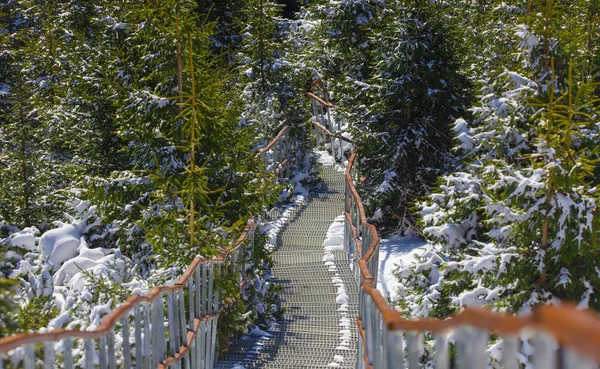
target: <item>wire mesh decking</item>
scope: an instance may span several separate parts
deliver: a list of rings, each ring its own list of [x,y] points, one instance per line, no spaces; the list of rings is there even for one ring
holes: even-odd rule
[[[342,251],[335,252],[337,272],[330,271],[323,261],[323,242],[329,226],[343,211],[343,203],[341,199],[344,183],[343,173],[338,172],[330,166],[325,166],[322,172],[323,185],[316,196],[309,196],[304,204],[286,226],[279,237],[274,256],[275,265],[273,269],[274,281],[283,287],[280,296],[281,304],[285,309],[284,320],[270,333],[274,336],[261,340],[256,337],[243,340],[223,358],[217,362],[216,369],[230,369],[237,363],[248,369],[253,368],[277,369],[290,368],[329,368],[338,364],[340,368],[355,368],[358,335],[354,321],[358,311],[357,289],[353,274],[348,265],[346,253]],[[346,311],[339,311],[339,306],[336,302],[337,287],[332,283],[332,276],[343,280],[349,301]],[[351,338],[346,346],[340,347],[340,332],[346,329],[339,324],[346,319],[353,321],[346,336]],[[257,345],[262,348],[256,350]],[[338,361],[334,361],[336,354]]]

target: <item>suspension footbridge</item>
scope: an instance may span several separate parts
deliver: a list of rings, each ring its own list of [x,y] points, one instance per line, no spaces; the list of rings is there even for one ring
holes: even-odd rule
[[[201,369],[250,368],[380,368],[384,369],[432,367],[438,369],[458,368],[477,369],[491,367],[517,369],[526,361],[536,368],[555,368],[592,369],[600,365],[600,320],[595,313],[577,310],[569,305],[541,307],[528,316],[519,317],[500,314],[484,309],[464,309],[459,315],[446,319],[407,320],[376,290],[379,248],[379,238],[376,228],[368,222],[356,185],[355,163],[358,155],[355,150],[347,161],[345,174],[325,165],[320,174],[321,185],[313,189],[302,205],[296,208],[278,239],[274,256],[273,276],[282,287],[280,299],[285,311],[283,320],[262,338],[241,340],[222,357],[218,358],[219,317],[229,301],[221,295],[215,281],[225,275],[245,276],[246,262],[254,250],[255,223],[251,218],[237,241],[213,259],[196,258],[174,284],[152,288],[143,295],[132,296],[105,316],[95,330],[58,330],[47,333],[21,334],[0,339],[0,368],[128,369],[169,368]],[[336,134],[328,110],[334,107],[327,100],[327,96],[310,93],[313,115],[310,132],[304,132],[304,137],[314,137],[317,145],[327,148],[335,161],[346,162],[341,143],[345,138]],[[296,142],[288,137],[289,127],[283,127],[274,139],[257,155],[264,157],[269,169],[282,178],[290,175],[290,166],[298,159]],[[324,260],[323,242],[330,224],[343,214],[345,232],[342,249],[331,252],[335,260]],[[489,342],[494,342],[495,351],[489,351]],[[344,301],[338,300],[343,285]],[[242,287],[245,282],[241,276],[237,283]]]

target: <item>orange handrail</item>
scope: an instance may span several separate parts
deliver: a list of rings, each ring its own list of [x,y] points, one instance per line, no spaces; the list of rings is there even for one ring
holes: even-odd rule
[[[281,138],[289,129],[290,127],[286,125],[287,126],[282,127],[282,128],[269,144],[259,151],[255,156],[259,157],[270,150]]]
[[[334,134],[330,132],[327,128],[320,124],[316,122],[313,122],[313,126],[314,125],[321,130],[327,135],[331,137],[339,139],[345,141],[349,143],[352,143],[352,140],[343,136]]]
[[[328,108],[334,108],[334,105],[317,96],[311,92],[307,92],[306,95],[307,96],[313,99],[319,103],[320,104]]]
[[[52,342],[67,338],[95,339],[105,337],[115,325],[116,323],[137,306],[144,302],[152,302],[158,298],[163,293],[173,292],[184,288],[185,284],[193,274],[196,267],[202,263],[211,263],[218,264],[223,263],[230,254],[238,249],[247,238],[252,229],[256,226],[253,219],[249,219],[244,230],[238,239],[228,248],[220,252],[218,257],[214,259],[196,258],[188,267],[174,285],[153,287],[147,295],[135,295],[130,297],[105,316],[103,318],[97,328],[90,331],[61,329],[47,333],[19,334],[6,337],[0,339],[0,353],[7,353],[11,350],[23,345],[41,342]],[[198,325],[203,320],[212,318],[209,316],[199,319]]]
[[[574,304],[568,303],[561,306],[542,306],[534,310],[531,315],[520,317],[499,313],[483,308],[464,308],[462,312],[457,315],[447,319],[403,319],[399,312],[390,306],[387,301],[376,287],[374,279],[368,268],[367,263],[378,249],[380,241],[376,228],[367,221],[362,201],[354,185],[351,173],[357,154],[356,149],[350,158],[345,174],[348,187],[356,205],[361,225],[371,229],[372,241],[365,255],[361,255],[358,264],[362,278],[361,286],[364,292],[368,294],[381,314],[384,323],[387,329],[391,331],[442,332],[448,331],[461,326],[472,326],[479,329],[491,331],[504,335],[516,335],[526,328],[532,328],[544,331],[552,335],[560,345],[569,347],[595,361],[600,364],[600,318],[595,312],[578,310]],[[358,233],[355,226],[349,221],[350,228],[355,242],[359,245]],[[361,323],[359,327],[361,337],[366,337]],[[345,211],[346,220],[351,220],[350,214]]]

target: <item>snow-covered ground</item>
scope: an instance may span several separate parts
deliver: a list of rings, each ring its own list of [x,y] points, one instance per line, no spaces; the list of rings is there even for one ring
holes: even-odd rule
[[[395,272],[397,271],[399,266],[406,266],[414,263],[415,257],[425,252],[427,242],[422,238],[416,235],[411,237],[399,236],[393,236],[389,238],[381,240],[379,255],[379,259],[378,280],[377,287],[380,292],[393,303],[398,300],[399,287],[399,282]]]
[[[51,296],[53,307],[58,315],[41,331],[47,331],[62,328],[72,329],[76,328],[90,330],[96,328],[103,315],[110,311],[113,299],[106,296],[105,304],[95,305],[99,302],[91,297],[96,291],[94,285],[96,281],[102,280],[103,285],[108,288],[114,283],[120,284],[131,293],[140,293],[155,281],[153,277],[142,278],[136,274],[136,268],[131,260],[123,256],[118,248],[90,248],[89,243],[102,236],[89,231],[100,224],[101,218],[96,215],[96,208],[86,201],[74,200],[75,209],[79,213],[77,217],[70,218],[68,222],[55,222],[55,228],[41,234],[34,226],[20,230],[15,229],[2,243],[10,245],[12,250],[6,253],[4,262],[14,265],[8,277],[20,281],[18,293],[13,300],[23,308],[32,300],[44,296]]]

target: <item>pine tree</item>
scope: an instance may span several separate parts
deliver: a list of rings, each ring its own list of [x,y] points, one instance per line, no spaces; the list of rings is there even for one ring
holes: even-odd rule
[[[456,120],[455,129],[465,164],[459,171],[441,178],[438,189],[420,207],[425,233],[432,242],[431,247],[413,268],[403,267],[399,273],[405,287],[402,305],[416,315],[447,316],[460,306],[489,305],[514,312],[527,311],[536,304],[556,299],[578,301],[582,307],[600,308],[592,289],[599,283],[596,271],[597,237],[597,148],[597,85],[589,73],[597,67],[588,64],[589,56],[585,34],[576,31],[580,25],[572,21],[572,15],[584,11],[586,6],[563,7],[550,1],[517,13],[509,6],[503,6],[511,24],[505,45],[519,45],[513,53],[505,53],[505,66],[512,66],[512,70],[481,69],[483,84],[478,105],[473,108],[473,120]],[[492,41],[487,44],[497,48]]]
[[[242,37],[243,21],[245,9],[245,0],[213,1],[215,0],[198,0],[198,13],[205,15],[208,21],[212,22],[216,22],[214,34],[210,37],[215,41],[213,47],[217,53],[230,53],[234,56],[241,46]],[[233,62],[230,58],[228,61]]]
[[[260,92],[267,92],[275,81],[274,76],[277,70],[274,68],[276,48],[277,44],[275,43],[276,31],[276,27],[275,18],[281,10],[278,5],[270,0],[258,0],[256,1],[249,1],[245,4],[246,10],[246,16],[244,20],[246,27],[245,31],[244,54],[250,58],[250,62],[246,64],[252,69],[247,74],[251,76],[252,80],[257,86]]]
[[[211,41],[216,23],[207,20],[206,14],[198,14],[191,3],[149,3],[142,9],[113,9],[110,17],[104,17],[105,28],[111,30],[101,38],[113,51],[111,67],[104,79],[119,98],[113,108],[118,119],[118,138],[129,147],[127,156],[133,165],[106,177],[89,177],[89,198],[98,204],[106,222],[119,224],[119,231],[111,234],[107,242],[116,243],[127,238],[127,254],[146,260],[148,266],[159,260],[166,265],[173,263],[182,266],[197,254],[213,255],[230,241],[224,235],[240,230],[248,215],[260,213],[264,204],[272,199],[273,189],[251,150],[254,139],[252,132],[239,124],[241,107],[232,72],[220,55],[215,55]]]
[[[97,141],[84,139],[94,137],[104,126],[93,126],[94,114],[98,112],[98,108],[84,91],[88,91],[91,84],[89,76],[91,54],[87,46],[92,33],[89,22],[92,12],[89,5],[76,2],[58,2],[42,3],[25,1],[11,4],[6,38],[11,52],[2,55],[5,59],[4,84],[6,91],[3,110],[5,119],[3,140],[6,164],[16,170],[1,173],[5,176],[3,183],[8,187],[20,188],[17,196],[7,196],[5,203],[10,208],[17,208],[16,212],[4,213],[5,217],[21,226],[37,224],[43,230],[48,220],[60,217],[65,210],[65,201],[69,196],[65,189],[71,186],[83,172],[106,166],[97,160]],[[107,157],[102,157],[102,161],[112,161]]]
[[[52,152],[48,151],[49,147],[44,145],[44,129],[48,121],[47,110],[53,107],[52,102],[39,106],[48,96],[45,90],[50,77],[44,66],[48,64],[37,53],[39,39],[44,26],[49,27],[36,17],[37,7],[29,8],[24,4],[14,5],[9,29],[12,31],[6,42],[11,48],[11,53],[2,53],[6,63],[4,79],[4,122],[1,135],[0,133],[3,167],[7,169],[0,172],[0,191],[3,201],[2,215],[8,222],[22,226],[36,224],[43,219],[49,209],[41,194],[52,193],[54,189],[50,187],[50,171],[52,159]]]
[[[379,26],[374,38],[380,40],[374,51],[374,64],[371,78],[358,89],[361,103],[354,114],[357,120],[354,130],[362,155],[360,168],[368,169],[369,174],[364,190],[374,194],[369,196],[371,206],[383,206],[388,212],[389,217],[404,219],[400,224],[413,221],[409,209],[411,203],[428,192],[430,187],[454,160],[450,154],[452,144],[451,121],[459,116],[469,101],[469,83],[460,70],[460,61],[457,55],[460,45],[456,32],[434,5],[419,5],[398,3],[383,12],[378,22]]]

